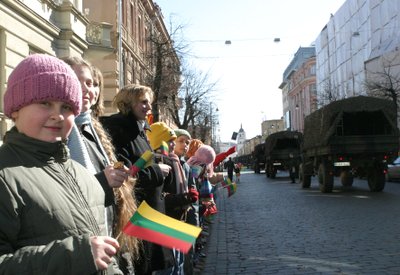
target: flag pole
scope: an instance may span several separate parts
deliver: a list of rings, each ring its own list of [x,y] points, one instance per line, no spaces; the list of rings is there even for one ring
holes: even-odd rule
[[[118,239],[121,235],[123,233],[122,229],[118,235],[117,235],[115,239],[118,240]]]

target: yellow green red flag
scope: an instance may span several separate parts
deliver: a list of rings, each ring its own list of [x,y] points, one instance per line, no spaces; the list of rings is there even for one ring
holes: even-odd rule
[[[201,228],[180,221],[165,215],[151,208],[144,200],[131,218],[122,231],[126,234],[164,246],[182,251],[183,253],[187,253],[194,243],[201,231]]]

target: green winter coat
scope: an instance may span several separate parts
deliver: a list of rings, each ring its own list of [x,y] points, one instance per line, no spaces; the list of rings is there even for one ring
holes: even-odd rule
[[[104,193],[98,181],[84,167],[69,159],[68,149],[63,142],[49,143],[30,138],[20,133],[14,128],[5,135],[5,142],[0,148],[0,274],[96,274],[96,269],[91,249],[89,237],[93,235],[106,235],[104,227]],[[110,274],[120,274],[118,270]]]

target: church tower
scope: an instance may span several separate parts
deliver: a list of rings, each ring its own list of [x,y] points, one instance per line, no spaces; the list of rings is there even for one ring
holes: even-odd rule
[[[242,123],[237,137],[237,148],[238,155],[242,155],[243,154],[242,149],[246,140],[246,134],[242,127]]]

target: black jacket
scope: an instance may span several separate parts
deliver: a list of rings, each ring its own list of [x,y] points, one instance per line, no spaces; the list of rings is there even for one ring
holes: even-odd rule
[[[130,167],[146,150],[152,150],[149,144],[141,122],[137,121],[136,117],[131,113],[127,115],[119,113],[106,117],[102,117],[100,120],[104,127],[111,137],[116,153],[118,160],[124,162],[126,166]],[[135,189],[135,195],[139,205],[144,200],[153,208],[160,212],[165,214],[165,203],[163,193],[164,180],[162,172],[158,165],[155,163],[150,166],[141,170],[138,174]],[[173,265],[174,261],[172,251],[155,244],[144,241],[144,254],[140,258],[139,262],[135,264],[135,274],[146,274],[155,270],[162,270]]]

